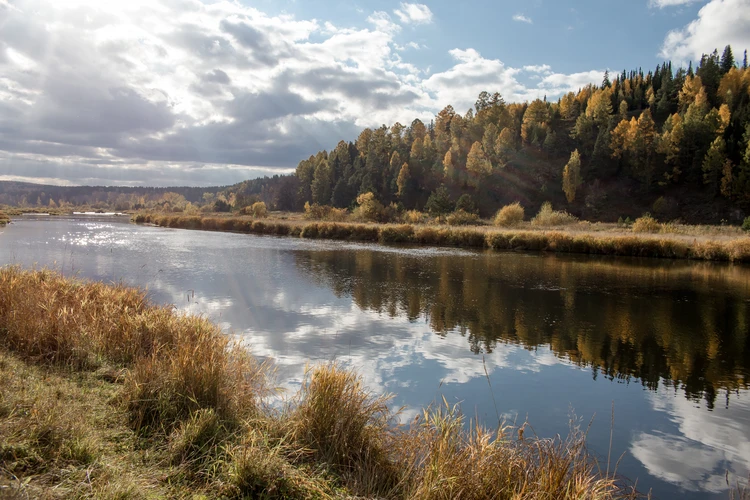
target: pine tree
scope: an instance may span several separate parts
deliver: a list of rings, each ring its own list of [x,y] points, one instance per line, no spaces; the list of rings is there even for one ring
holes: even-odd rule
[[[578,150],[576,148],[572,153],[568,162],[565,166],[563,172],[563,190],[569,203],[571,203],[575,200],[576,192],[581,183],[581,176],[580,171],[581,163]]]
[[[735,62],[731,47],[730,45],[727,45],[724,50],[721,60],[720,66],[722,75],[727,73],[729,70],[735,66]]]
[[[744,53],[742,68],[743,69],[747,69],[748,67],[748,61],[747,54],[747,50],[745,50]]]

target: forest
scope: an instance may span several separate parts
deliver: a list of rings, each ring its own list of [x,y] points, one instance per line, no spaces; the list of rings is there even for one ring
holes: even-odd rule
[[[442,204],[446,210],[463,196],[463,205],[486,216],[514,200],[534,209],[547,200],[589,220],[616,219],[634,210],[649,211],[662,218],[699,222],[741,221],[750,204],[750,72],[747,67],[747,50],[741,62],[736,60],[729,45],[720,53],[705,54],[697,65],[674,69],[671,62],[657,65],[653,71],[634,70],[615,75],[606,72],[601,86],[589,85],[551,102],[545,98],[528,103],[506,103],[499,93],[481,92],[473,108],[462,114],[448,104],[428,125],[417,119],[407,126],[398,123],[362,131],[354,142],[341,141],[332,151],[321,151],[298,163],[295,178],[274,190],[274,199],[264,198],[274,208],[299,210],[305,202],[352,209],[359,194],[370,192],[384,205],[395,204],[398,208],[439,211],[430,198],[451,202]],[[265,195],[252,182],[229,189],[247,194]]]
[[[302,211],[304,207],[355,209],[362,194],[386,208],[384,214],[399,214],[416,209],[437,217],[461,209],[487,218],[504,205],[519,202],[534,214],[545,201],[582,219],[610,222],[649,213],[661,220],[691,223],[740,223],[750,212],[750,77],[746,49],[740,62],[729,45],[723,50],[703,55],[696,67],[676,68],[668,61],[649,71],[640,68],[615,75],[606,72],[600,85],[588,85],[553,102],[545,98],[523,103],[507,103],[499,93],[481,92],[473,108],[462,114],[448,104],[427,125],[417,118],[407,126],[400,123],[362,131],[353,142],[340,141],[331,151],[322,150],[299,162],[293,174],[248,180],[232,186],[205,188],[69,187],[0,182],[0,205],[57,207],[84,206],[122,210],[146,209],[173,212],[235,211],[262,200],[271,210]]]

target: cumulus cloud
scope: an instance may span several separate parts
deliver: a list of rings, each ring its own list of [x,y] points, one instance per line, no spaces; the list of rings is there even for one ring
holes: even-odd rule
[[[594,71],[570,74],[553,73],[550,67],[545,65],[516,68],[509,67],[497,59],[487,59],[474,49],[454,49],[449,52],[456,62],[453,67],[443,72],[434,74],[424,80],[423,87],[436,95],[436,101],[443,105],[452,104],[457,110],[462,111],[472,107],[480,91],[500,92],[507,101],[512,102],[528,101],[546,96],[553,97],[582,87],[590,83],[600,83],[605,71]],[[545,76],[533,87],[526,86],[517,79],[522,71],[539,73]]]
[[[681,62],[698,59],[704,53],[709,53],[716,49],[722,50],[726,45],[732,45],[733,49],[738,52],[750,47],[750,0],[712,0],[699,10],[697,18],[682,28],[669,32],[664,40],[660,53],[660,57],[669,58]]]
[[[415,3],[408,3],[402,2],[399,9],[394,10],[394,12],[401,22],[407,24],[428,24],[432,22],[433,18],[433,14],[427,5]]]
[[[368,28],[339,27],[328,21],[301,19],[288,15],[272,16],[234,2],[221,1],[209,4],[196,0],[133,0],[129,2],[18,0],[12,4],[0,3],[0,174],[8,178],[47,179],[84,184],[225,184],[260,175],[289,172],[300,160],[321,149],[333,147],[341,139],[353,140],[364,127],[430,118],[446,104],[468,109],[482,90],[501,92],[509,101],[539,97],[572,88],[587,79],[585,75],[557,75],[546,65],[525,68],[545,78],[529,89],[515,78],[522,69],[507,67],[498,59],[485,59],[472,48],[451,50],[454,66],[433,74],[401,56],[425,47],[416,41],[399,39],[402,24],[424,24],[432,21],[432,12],[423,4],[402,3],[394,18],[383,10],[364,15]]]
[[[529,24],[533,24],[533,22],[531,18],[519,13],[519,14],[514,15],[512,19],[517,22],[521,22]]]
[[[662,8],[683,5],[694,3],[700,0],[649,0],[649,6],[651,7]]]

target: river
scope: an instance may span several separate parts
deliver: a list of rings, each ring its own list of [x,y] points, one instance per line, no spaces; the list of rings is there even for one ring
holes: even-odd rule
[[[727,483],[747,478],[750,467],[750,266],[698,262],[412,248],[184,230],[140,226],[112,217],[26,217],[0,230],[0,263],[55,268],[69,275],[146,287],[154,302],[174,304],[180,310],[205,315],[244,340],[256,356],[274,359],[279,383],[289,394],[299,387],[307,363],[336,360],[355,368],[373,391],[394,393],[393,407],[403,406],[403,422],[434,401],[460,402],[464,413],[491,427],[500,419],[520,424],[527,420],[539,436],[566,435],[572,417],[585,427],[593,417],[587,443],[606,466],[614,406],[611,463],[621,458],[617,473],[638,482],[638,489],[660,498],[727,498]]]

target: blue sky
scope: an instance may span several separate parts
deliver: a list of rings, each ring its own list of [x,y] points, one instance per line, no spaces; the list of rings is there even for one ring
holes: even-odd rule
[[[407,54],[405,59],[422,67],[442,72],[453,64],[447,52],[454,48],[474,48],[485,57],[500,59],[510,67],[549,64],[557,71],[571,73],[603,68],[630,68],[642,65],[654,66],[664,59],[660,54],[665,37],[670,30],[682,28],[696,18],[700,8],[708,2],[696,1],[661,7],[646,0],[608,0],[446,1],[425,2],[433,15],[432,23],[414,25],[402,30],[395,38],[397,43],[417,42],[427,48]],[[337,25],[368,28],[367,16],[376,11],[385,11],[398,23],[398,18],[392,12],[401,9],[399,1],[365,1],[351,2],[316,0],[265,1],[243,3],[277,14],[289,13],[301,18],[328,20]],[[520,16],[526,17],[531,23],[513,19]]]
[[[558,97],[589,83],[600,83],[605,68],[614,73],[641,66],[647,71],[669,58],[678,63],[700,58],[700,54],[732,43],[738,58],[750,42],[750,0],[613,0],[439,1],[402,2],[295,0],[0,0],[0,179],[64,184],[185,185],[227,184],[258,176],[291,172],[299,161],[321,149],[332,149],[339,140],[354,140],[363,128],[430,119],[449,103],[461,114],[472,106],[479,91],[500,92],[509,102]]]

